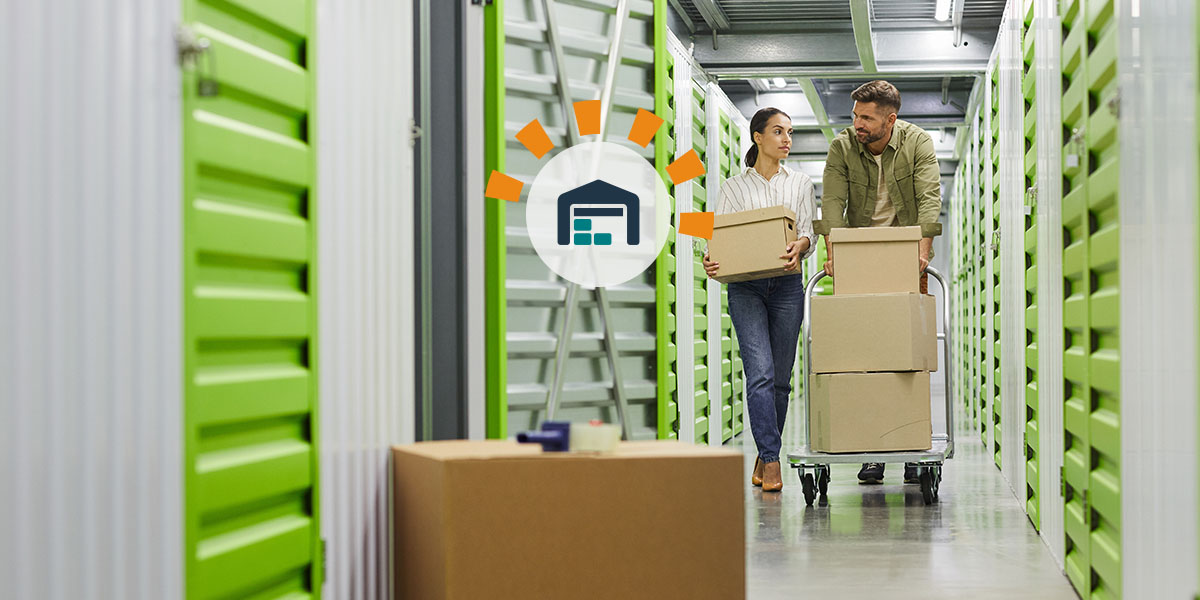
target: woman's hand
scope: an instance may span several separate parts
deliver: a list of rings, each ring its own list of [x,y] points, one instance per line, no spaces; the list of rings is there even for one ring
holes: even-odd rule
[[[789,271],[795,270],[798,264],[800,254],[806,251],[810,242],[807,237],[794,241],[788,243],[785,254],[779,257],[786,260],[784,268]]]
[[[710,261],[708,252],[703,255],[703,265],[706,272],[709,278],[714,278],[717,273],[719,267],[719,263],[713,262]]]

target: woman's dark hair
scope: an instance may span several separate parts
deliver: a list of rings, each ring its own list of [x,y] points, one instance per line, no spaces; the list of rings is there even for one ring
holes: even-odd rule
[[[775,114],[781,114],[790,120],[790,116],[785,113],[780,109],[772,107],[766,107],[757,111],[751,120],[750,125],[751,138],[752,143],[745,156],[745,163],[747,167],[754,167],[759,153],[758,144],[753,142],[753,133],[757,132],[763,133],[768,122]]]

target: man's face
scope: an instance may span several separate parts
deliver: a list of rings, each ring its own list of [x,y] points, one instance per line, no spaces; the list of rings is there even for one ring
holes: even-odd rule
[[[856,102],[853,109],[854,124],[857,140],[863,144],[870,144],[884,138],[894,123],[896,116],[894,112],[884,108],[873,102]]]

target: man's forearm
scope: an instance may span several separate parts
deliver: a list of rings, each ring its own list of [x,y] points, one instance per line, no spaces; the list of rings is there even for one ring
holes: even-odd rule
[[[933,237],[922,237],[919,243],[919,248],[920,258],[927,260],[929,260],[933,242]]]

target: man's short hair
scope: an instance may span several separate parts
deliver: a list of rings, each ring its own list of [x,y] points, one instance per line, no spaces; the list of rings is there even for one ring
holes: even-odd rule
[[[882,80],[876,80],[864,84],[857,88],[851,95],[854,101],[866,103],[874,103],[878,106],[886,109],[890,108],[892,112],[899,112],[901,105],[901,97],[897,88],[889,82]]]

